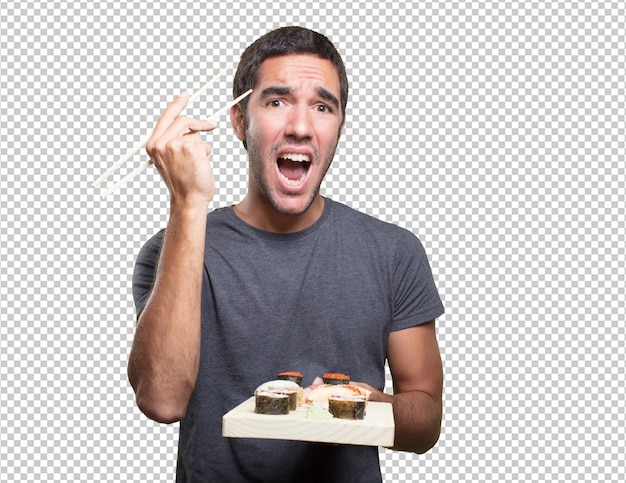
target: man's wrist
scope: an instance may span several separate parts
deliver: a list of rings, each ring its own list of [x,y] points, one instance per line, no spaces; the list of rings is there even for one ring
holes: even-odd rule
[[[204,201],[182,201],[170,200],[170,218],[177,217],[190,221],[200,218],[201,219],[206,217],[208,210],[208,202]]]

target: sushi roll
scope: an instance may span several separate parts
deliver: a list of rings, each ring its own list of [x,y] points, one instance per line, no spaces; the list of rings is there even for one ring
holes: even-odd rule
[[[303,377],[302,373],[293,371],[286,371],[278,374],[277,377],[278,380],[285,380],[289,381],[294,382],[300,386],[302,386],[302,381]]]
[[[264,383],[256,389],[255,393],[259,391],[266,391],[283,393],[296,400],[296,406],[300,406],[302,404],[303,388],[296,383],[291,381],[281,380],[275,380]],[[292,395],[292,391],[295,392],[295,396]]]
[[[347,375],[339,373],[325,373],[323,376],[323,381],[325,384],[338,385],[345,385],[350,383],[350,377]]]
[[[270,415],[283,415],[289,413],[289,395],[266,391],[259,391],[255,393],[255,413]]]
[[[328,409],[334,418],[356,420],[360,420],[364,419],[365,413],[366,398],[362,396],[331,396],[328,400]]]
[[[279,394],[287,395],[289,402],[288,406],[290,411],[296,411],[298,404],[298,391],[294,389],[282,388],[278,388],[276,389],[272,389],[271,392]]]

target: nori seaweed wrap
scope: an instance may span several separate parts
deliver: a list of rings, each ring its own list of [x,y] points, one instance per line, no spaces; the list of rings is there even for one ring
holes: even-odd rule
[[[289,395],[266,391],[260,391],[255,394],[255,413],[273,415],[281,415],[289,413]]]
[[[364,419],[365,414],[366,398],[357,396],[353,397],[337,396],[331,396],[328,400],[328,411],[336,418],[343,419],[360,420]]]

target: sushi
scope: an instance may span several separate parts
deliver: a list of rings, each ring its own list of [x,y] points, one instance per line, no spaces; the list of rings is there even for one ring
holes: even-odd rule
[[[294,382],[300,386],[302,386],[302,381],[303,377],[302,373],[293,371],[286,371],[278,374],[277,377],[278,380],[285,380],[289,381]]]
[[[306,403],[318,403],[322,408],[327,408],[329,398],[333,396],[340,396],[349,397],[360,396],[366,399],[368,398],[371,392],[370,391],[360,387],[352,385],[333,385],[325,384],[314,389],[309,392],[306,397]]]
[[[283,415],[289,413],[289,396],[275,392],[265,391],[257,391],[255,394],[255,413],[270,415]]]
[[[364,419],[365,414],[366,398],[363,396],[339,396],[335,395],[330,397],[328,400],[328,409],[334,418],[356,420],[360,420]]]
[[[339,373],[325,373],[323,376],[323,381],[325,384],[338,385],[344,385],[350,383],[350,377],[347,375]]]
[[[274,380],[264,383],[256,389],[255,393],[261,391],[266,391],[286,394],[290,399],[290,407],[294,410],[302,404],[303,389],[295,382],[284,380]]]

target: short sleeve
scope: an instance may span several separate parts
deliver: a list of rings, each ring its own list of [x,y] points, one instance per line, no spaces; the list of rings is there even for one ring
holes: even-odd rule
[[[399,233],[396,246],[392,279],[394,294],[394,304],[392,330],[399,330],[428,322],[438,317],[444,313],[444,307],[435,284],[429,262],[423,246],[419,239],[409,231],[402,229]]]
[[[164,231],[160,231],[141,248],[136,260],[133,275],[133,281],[132,285],[133,295],[137,315],[138,317],[145,305],[153,285],[155,277],[157,263],[161,246],[163,239]]]

